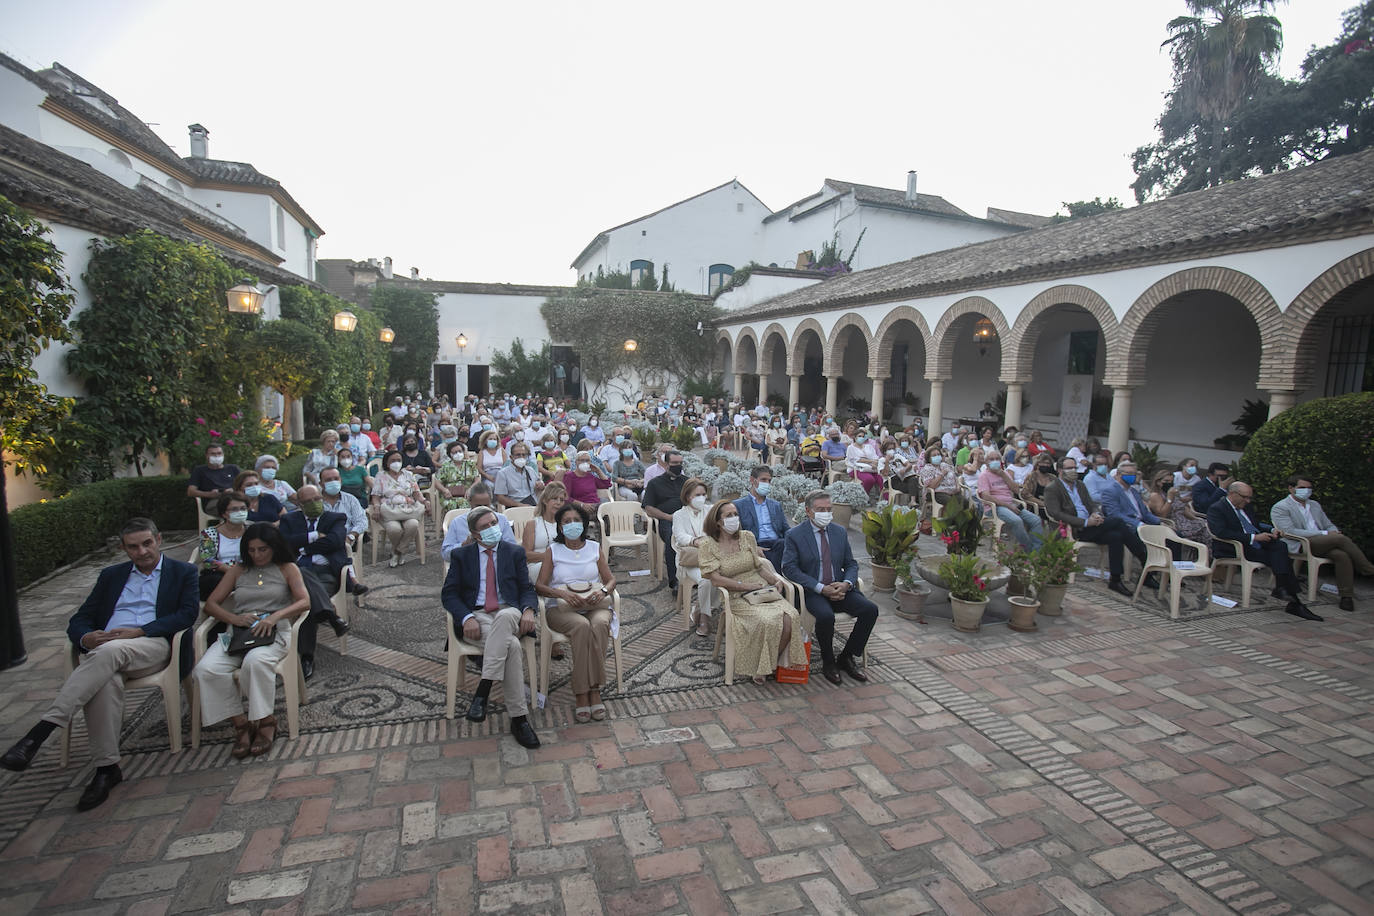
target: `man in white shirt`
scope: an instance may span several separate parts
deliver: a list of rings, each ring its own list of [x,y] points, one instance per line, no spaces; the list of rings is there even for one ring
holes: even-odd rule
[[[1312,499],[1313,481],[1307,476],[1295,475],[1288,479],[1289,496],[1273,505],[1270,515],[1274,526],[1281,535],[1290,554],[1301,554],[1301,542],[1286,535],[1298,535],[1308,539],[1313,555],[1331,560],[1337,582],[1340,609],[1354,611],[1354,575],[1374,576],[1374,566],[1359,547],[1328,518],[1319,502]],[[1314,575],[1315,571],[1309,568],[1308,575]]]
[[[441,548],[441,555],[446,561],[450,560],[453,551],[468,542],[470,533],[468,523],[471,511],[458,514],[448,526]],[[477,482],[467,489],[467,495],[471,508],[485,507],[491,509],[493,496],[491,487],[484,482]],[[502,513],[497,513],[501,534],[501,540],[517,545],[509,519]]]
[[[943,435],[941,439],[941,443],[945,450],[952,455],[958,450],[960,436],[963,430],[959,424],[956,423],[951,426],[951,430]]]

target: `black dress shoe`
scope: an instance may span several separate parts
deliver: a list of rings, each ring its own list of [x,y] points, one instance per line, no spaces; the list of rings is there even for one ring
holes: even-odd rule
[[[350,630],[350,626],[348,622],[336,616],[330,621],[330,625],[337,637],[341,637],[347,634]]]
[[[1349,597],[1345,597],[1339,599],[1339,608],[1344,611],[1350,612],[1354,612],[1354,605],[1353,598]]]
[[[823,674],[824,678],[833,684],[840,685],[842,681],[838,668],[834,663],[823,663]]]
[[[303,656],[300,659],[303,678],[307,680],[312,678],[314,671],[313,657]]]
[[[466,715],[466,719],[470,721],[477,722],[484,721],[486,717],[487,701],[486,697],[475,696]]]
[[[1323,622],[1324,618],[1314,613],[1299,601],[1291,600],[1285,609],[1286,613],[1303,619]]]
[[[839,669],[851,678],[860,682],[867,682],[868,679],[866,675],[858,665],[855,657],[842,655],[838,660],[837,664]]]
[[[370,591],[370,587],[360,584],[355,583],[350,586],[351,593],[357,597],[362,597]]]
[[[122,773],[116,765],[111,771],[97,770],[91,782],[80,797],[77,806],[78,811],[85,811],[95,808],[106,801],[112,788],[122,781]]]
[[[1150,573],[1145,579],[1144,587],[1150,589],[1158,589],[1160,584],[1158,573]]]
[[[1109,590],[1130,598],[1134,597],[1133,592],[1125,586],[1119,578],[1113,578],[1109,580],[1107,587]]]
[[[0,766],[13,771],[23,771],[28,767],[42,743],[26,735],[13,745],[0,759]]]
[[[532,749],[540,747],[540,742],[534,730],[527,720],[512,722],[512,734],[517,742],[524,747]]]

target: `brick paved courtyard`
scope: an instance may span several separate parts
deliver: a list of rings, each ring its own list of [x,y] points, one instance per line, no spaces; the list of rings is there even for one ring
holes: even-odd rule
[[[233,762],[224,744],[126,757],[126,781],[100,809],[79,815],[73,805],[90,774],[81,742],[67,771],[59,769],[54,738],[29,772],[0,776],[0,907],[4,912],[131,913],[911,913],[1374,913],[1374,604],[1366,594],[1354,616],[1320,604],[1328,622],[1311,624],[1268,611],[1173,623],[1114,600],[1096,583],[1071,591],[1065,618],[1042,618],[1034,635],[991,626],[974,635],[899,620],[888,597],[873,644],[873,683],[863,687],[741,685],[610,701],[610,722],[558,727],[566,718],[545,710],[536,752],[459,719],[308,734],[257,761]],[[23,599],[31,662],[1,675],[0,738],[9,743],[31,723],[61,681],[61,623],[92,580],[94,563],[31,590]]]

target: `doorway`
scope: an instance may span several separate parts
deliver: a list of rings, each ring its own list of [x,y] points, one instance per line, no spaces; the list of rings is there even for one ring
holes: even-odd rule
[[[457,367],[453,364],[434,364],[433,368],[434,376],[434,396],[439,397],[448,396],[448,404],[456,404],[459,400],[457,390]]]
[[[476,395],[480,397],[485,397],[489,395],[489,367],[484,365],[474,365],[470,364],[467,368],[467,394]]]

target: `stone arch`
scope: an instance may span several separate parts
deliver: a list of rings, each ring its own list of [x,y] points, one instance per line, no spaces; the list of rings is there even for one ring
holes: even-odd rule
[[[1091,314],[1096,321],[1105,339],[1107,354],[1113,352],[1118,323],[1109,305],[1101,295],[1087,287],[1074,284],[1065,284],[1048,289],[1035,296],[1018,315],[1008,340],[1004,344],[1000,381],[1005,383],[1030,382],[1032,363],[1042,327],[1036,323],[1039,317],[1057,306],[1067,304],[1079,306]]]
[[[737,333],[735,345],[735,374],[752,374],[758,372],[759,352],[757,333],[750,326],[746,326]],[[751,352],[753,356],[753,360],[746,360],[745,356]],[[747,341],[749,348],[745,347]]]
[[[872,378],[886,378],[889,374],[895,336],[892,332],[896,325],[903,320],[909,321],[916,326],[922,336],[922,341],[928,345],[931,335],[928,323],[920,312],[909,306],[898,306],[885,316],[873,335],[873,342],[870,348],[869,373]]]
[[[849,312],[842,316],[834,325],[828,339],[824,343],[824,374],[828,377],[839,377],[843,370],[843,350],[838,347],[838,343],[848,328],[855,327],[863,334],[869,353],[873,348],[873,337],[865,320],[858,313]]]
[[[942,380],[951,378],[955,339],[950,333],[954,324],[965,315],[978,314],[988,318],[993,324],[1001,341],[1005,340],[1010,332],[1010,327],[999,307],[987,298],[975,295],[959,300],[945,310],[932,333],[927,339],[927,380]]]
[[[766,376],[771,374],[774,368],[773,363],[773,349],[772,341],[775,336],[782,341],[785,354],[787,351],[788,337],[779,323],[773,322],[763,331],[758,359],[759,373]]]
[[[1324,306],[1351,286],[1374,277],[1374,247],[1350,256],[1330,267],[1307,285],[1284,311],[1284,338],[1273,361],[1273,377],[1259,387],[1277,390],[1303,391],[1312,386],[1318,341],[1317,331],[1321,324],[1318,314]]]
[[[716,333],[715,356],[719,369],[726,378],[726,385],[730,383],[729,377],[733,375],[734,359],[734,344],[728,331],[720,328]]]
[[[1127,311],[1118,328],[1115,353],[1109,353],[1103,384],[1112,387],[1138,387],[1146,383],[1146,359],[1152,336],[1160,318],[1158,306],[1178,294],[1197,291],[1214,291],[1232,297],[1250,312],[1257,324],[1261,343],[1259,388],[1280,387],[1267,382],[1275,370],[1271,367],[1284,343],[1284,317],[1269,291],[1250,275],[1225,267],[1209,266],[1181,270],[1158,281],[1141,294]]]
[[[804,345],[804,336],[807,331],[814,332],[822,350],[822,358],[824,359],[827,337],[821,325],[816,319],[808,317],[801,322],[793,332],[788,349],[788,364],[787,371],[789,375],[803,375],[806,349]]]

